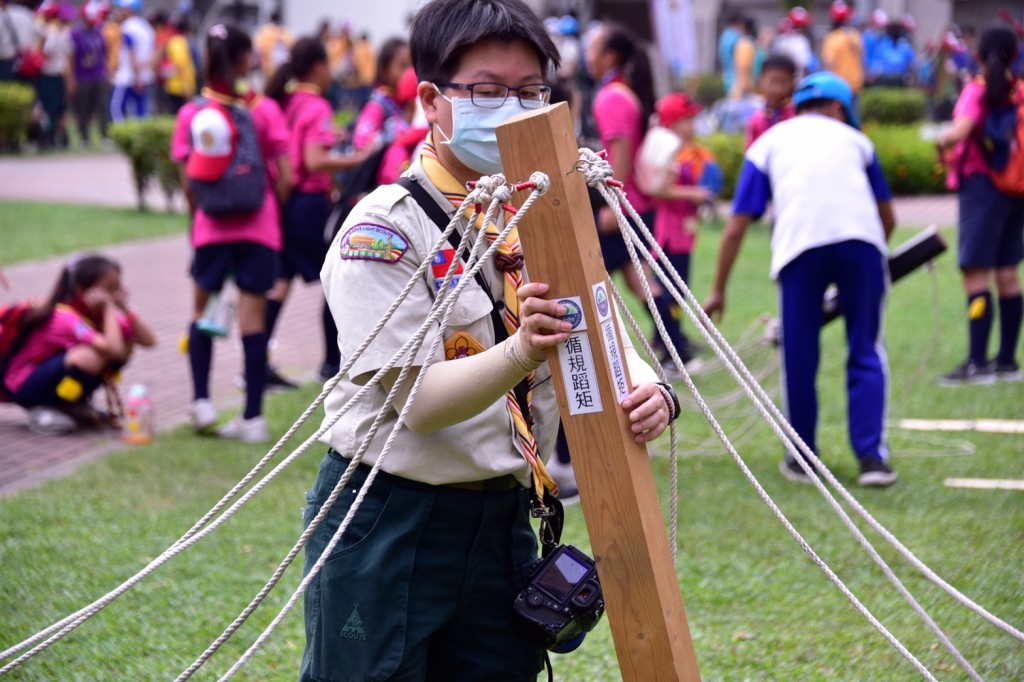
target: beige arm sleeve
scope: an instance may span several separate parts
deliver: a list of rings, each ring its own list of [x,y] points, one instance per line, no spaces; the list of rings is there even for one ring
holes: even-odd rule
[[[653,369],[639,354],[633,345],[622,320],[620,312],[617,318],[620,336],[623,344],[623,350],[633,387],[646,383],[658,383],[658,377]]]
[[[525,352],[520,334],[516,333],[505,341],[481,353],[457,360],[435,363],[428,368],[406,418],[405,424],[417,434],[427,435],[474,417],[496,402],[542,362],[533,359]],[[412,373],[395,402],[394,409],[399,413],[408,401],[411,388],[419,370]],[[383,378],[382,383],[389,392],[398,378],[399,370],[394,369]]]

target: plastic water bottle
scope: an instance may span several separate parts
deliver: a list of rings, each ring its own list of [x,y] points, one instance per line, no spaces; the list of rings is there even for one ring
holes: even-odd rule
[[[197,329],[208,336],[223,338],[229,335],[235,317],[237,306],[233,290],[225,288],[222,292],[211,296],[202,316],[196,323]]]
[[[127,443],[137,445],[143,445],[151,442],[154,434],[154,418],[152,400],[145,386],[139,384],[131,385],[125,400],[125,412],[122,429],[122,438]]]

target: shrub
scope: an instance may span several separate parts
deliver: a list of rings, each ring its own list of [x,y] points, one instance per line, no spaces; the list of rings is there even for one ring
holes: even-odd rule
[[[862,95],[862,121],[867,122],[874,122],[882,124],[907,124],[919,122],[926,118],[928,109],[927,97],[922,90],[911,88],[879,87],[866,89]]]
[[[934,144],[921,138],[919,125],[882,126],[874,124],[866,126],[865,132],[875,145],[881,167],[894,195],[902,196],[941,193],[945,191],[945,168],[938,164]],[[701,140],[715,155],[725,177],[725,185],[720,196],[724,199],[732,198],[744,157],[744,136],[740,134],[729,134],[717,133]]]
[[[880,164],[894,194],[903,195],[937,194],[945,192],[946,169],[938,162],[934,143],[921,139],[919,125],[886,126],[868,125],[864,131],[875,145]]]
[[[691,83],[687,89],[695,94],[697,100],[702,103],[705,107],[709,107],[725,96],[725,89],[722,77],[718,74],[710,73],[712,74],[702,74],[696,78],[695,82]]]
[[[17,149],[25,138],[31,120],[32,110],[35,99],[35,93],[30,86],[18,83],[0,83],[0,149]]]
[[[171,208],[174,197],[181,189],[178,166],[170,160],[170,147],[175,121],[173,116],[160,116],[143,119],[131,119],[112,125],[109,133],[116,146],[128,157],[131,164],[136,187],[139,210],[146,210],[145,195],[151,181],[156,179],[164,193],[168,210]]]

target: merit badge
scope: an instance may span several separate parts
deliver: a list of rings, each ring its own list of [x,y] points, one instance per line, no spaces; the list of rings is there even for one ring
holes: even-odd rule
[[[392,228],[374,224],[361,223],[349,229],[342,238],[340,242],[340,255],[343,260],[367,260],[393,264],[399,262],[408,248],[408,243],[405,238]]]
[[[440,291],[455,253],[455,249],[443,249],[436,254],[432,261],[432,272],[435,282],[435,290]],[[464,271],[462,262],[459,262],[450,283],[449,288],[454,288],[459,282]]]
[[[457,331],[445,340],[445,352],[446,360],[455,360],[474,355],[483,352],[484,348],[474,337],[463,331]]]

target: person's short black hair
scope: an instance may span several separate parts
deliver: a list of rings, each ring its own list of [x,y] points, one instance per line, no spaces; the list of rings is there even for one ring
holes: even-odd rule
[[[537,55],[545,75],[558,67],[560,60],[557,48],[545,30],[541,21],[521,0],[434,0],[424,6],[416,16],[411,27],[410,47],[413,64],[418,79],[422,81],[441,82],[449,80],[456,71],[464,51],[483,40],[494,39],[506,41],[523,40],[531,46]]]
[[[777,70],[785,72],[788,75],[795,78],[797,70],[796,65],[792,58],[785,54],[776,52],[768,55],[763,61],[761,67],[761,73],[771,70]]]
[[[827,108],[839,100],[824,98],[815,98],[801,103],[795,108],[798,115],[807,112],[820,111]],[[845,109],[841,107],[845,120],[846,114]]]

